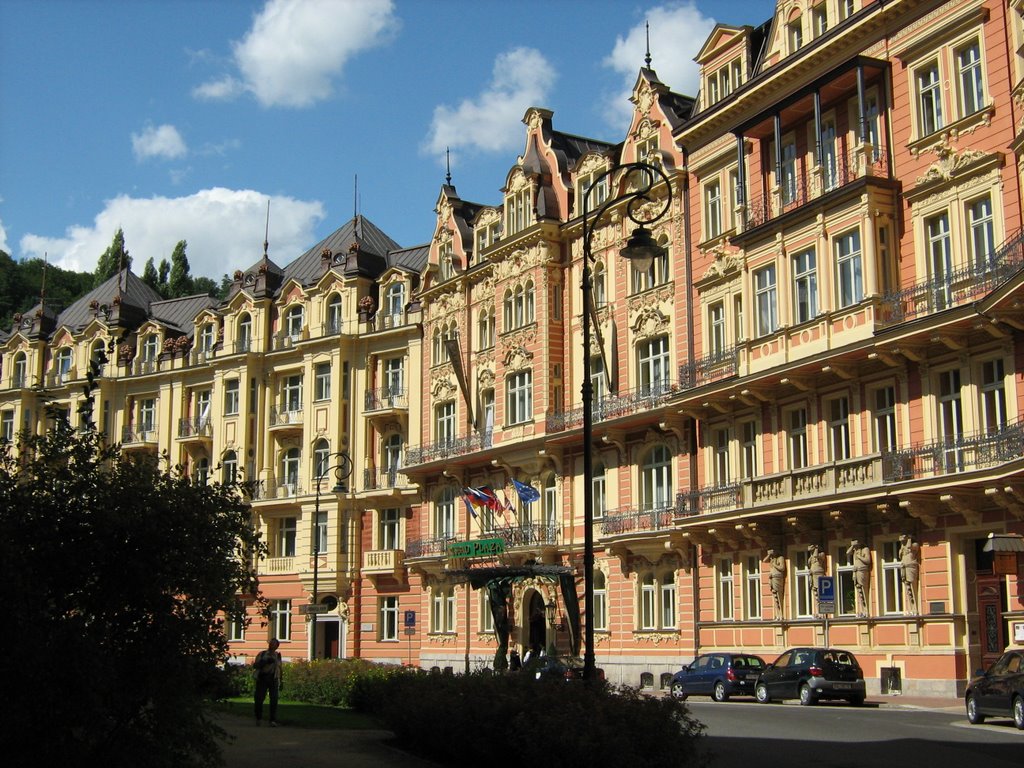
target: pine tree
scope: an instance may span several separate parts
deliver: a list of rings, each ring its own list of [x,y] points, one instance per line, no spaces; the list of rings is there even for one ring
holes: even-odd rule
[[[128,269],[131,265],[131,258],[125,246],[125,240],[123,230],[118,228],[111,244],[100,256],[94,274],[93,286],[97,287],[118,273],[120,269]]]
[[[193,294],[193,282],[190,272],[190,268],[186,253],[187,242],[182,240],[177,243],[171,257],[171,263],[168,284],[168,298],[176,298]]]

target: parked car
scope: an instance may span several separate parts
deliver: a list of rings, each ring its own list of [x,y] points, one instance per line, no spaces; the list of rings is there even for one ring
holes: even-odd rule
[[[685,665],[673,677],[670,683],[670,692],[673,697],[683,700],[692,695],[708,695],[715,701],[724,702],[734,695],[753,695],[756,681],[765,667],[765,661],[759,656],[737,652],[719,652],[699,655],[692,663]]]
[[[852,653],[846,650],[831,648],[802,647],[787,650],[763,671],[755,685],[755,696],[759,702],[764,703],[779,699],[798,699],[802,705],[812,705],[823,699],[844,699],[857,706],[863,704],[865,697],[865,683],[861,667]]]
[[[980,724],[989,716],[1011,716],[1016,727],[1024,731],[1024,649],[1013,649],[1008,651],[986,671],[971,681],[965,693],[965,699],[968,721],[973,724]]]

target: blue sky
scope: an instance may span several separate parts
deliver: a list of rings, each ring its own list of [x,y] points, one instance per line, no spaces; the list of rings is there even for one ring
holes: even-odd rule
[[[20,259],[46,255],[52,264],[90,271],[120,225],[138,273],[147,258],[168,258],[177,240],[186,239],[193,274],[214,277],[248,266],[261,256],[266,212],[270,200],[270,255],[283,266],[347,220],[356,209],[355,178],[360,212],[405,246],[426,242],[432,236],[436,198],[445,175],[445,147],[451,147],[453,183],[464,200],[496,205],[507,172],[523,148],[522,116],[529,105],[553,109],[556,130],[617,142],[628,128],[628,94],[644,57],[644,22],[650,20],[653,68],[674,91],[694,95],[697,81],[693,58],[715,22],[758,25],[773,14],[775,0],[705,0],[651,4],[608,0],[0,0],[0,248]]]

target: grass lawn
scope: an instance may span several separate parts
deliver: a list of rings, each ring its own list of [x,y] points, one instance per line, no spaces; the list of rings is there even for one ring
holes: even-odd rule
[[[350,709],[317,705],[303,702],[279,699],[277,717],[279,723],[292,727],[318,729],[342,729],[355,730],[380,729],[381,725],[374,719]],[[233,697],[217,705],[218,710],[233,716],[253,718],[253,702],[251,697]],[[265,716],[269,705],[267,701],[264,706]]]

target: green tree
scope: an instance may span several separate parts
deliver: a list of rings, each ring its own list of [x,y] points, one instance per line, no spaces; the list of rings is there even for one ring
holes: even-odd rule
[[[111,277],[115,275],[123,268],[131,268],[131,258],[125,246],[125,240],[123,230],[118,228],[111,244],[100,256],[94,274],[93,287],[97,287]]]
[[[146,260],[142,276],[143,282],[155,290],[158,290],[159,279],[157,271],[154,263],[154,259],[151,257]]]
[[[79,434],[63,420],[43,436],[21,435],[17,449],[0,448],[0,574],[8,594],[6,632],[20,646],[2,655],[0,670],[5,699],[18,705],[5,708],[0,747],[6,755],[32,755],[34,765],[54,765],[68,761],[107,766],[207,766],[219,764],[223,731],[211,720],[207,699],[219,681],[218,665],[226,660],[227,645],[218,612],[237,610],[237,595],[257,593],[252,560],[262,552],[248,507],[236,487],[194,482],[178,469],[165,467],[156,456],[133,456],[105,446],[94,430]]]
[[[187,242],[182,240],[177,243],[171,256],[171,263],[168,284],[168,298],[176,298],[191,295],[193,291],[193,282],[190,273],[190,267],[186,253]]]
[[[203,293],[219,298],[219,287],[215,281],[210,278],[203,276],[193,278],[192,285],[192,293],[196,294]]]
[[[158,278],[157,289],[165,298],[168,297],[168,278],[170,270],[170,265],[166,259],[161,259],[158,269]]]

